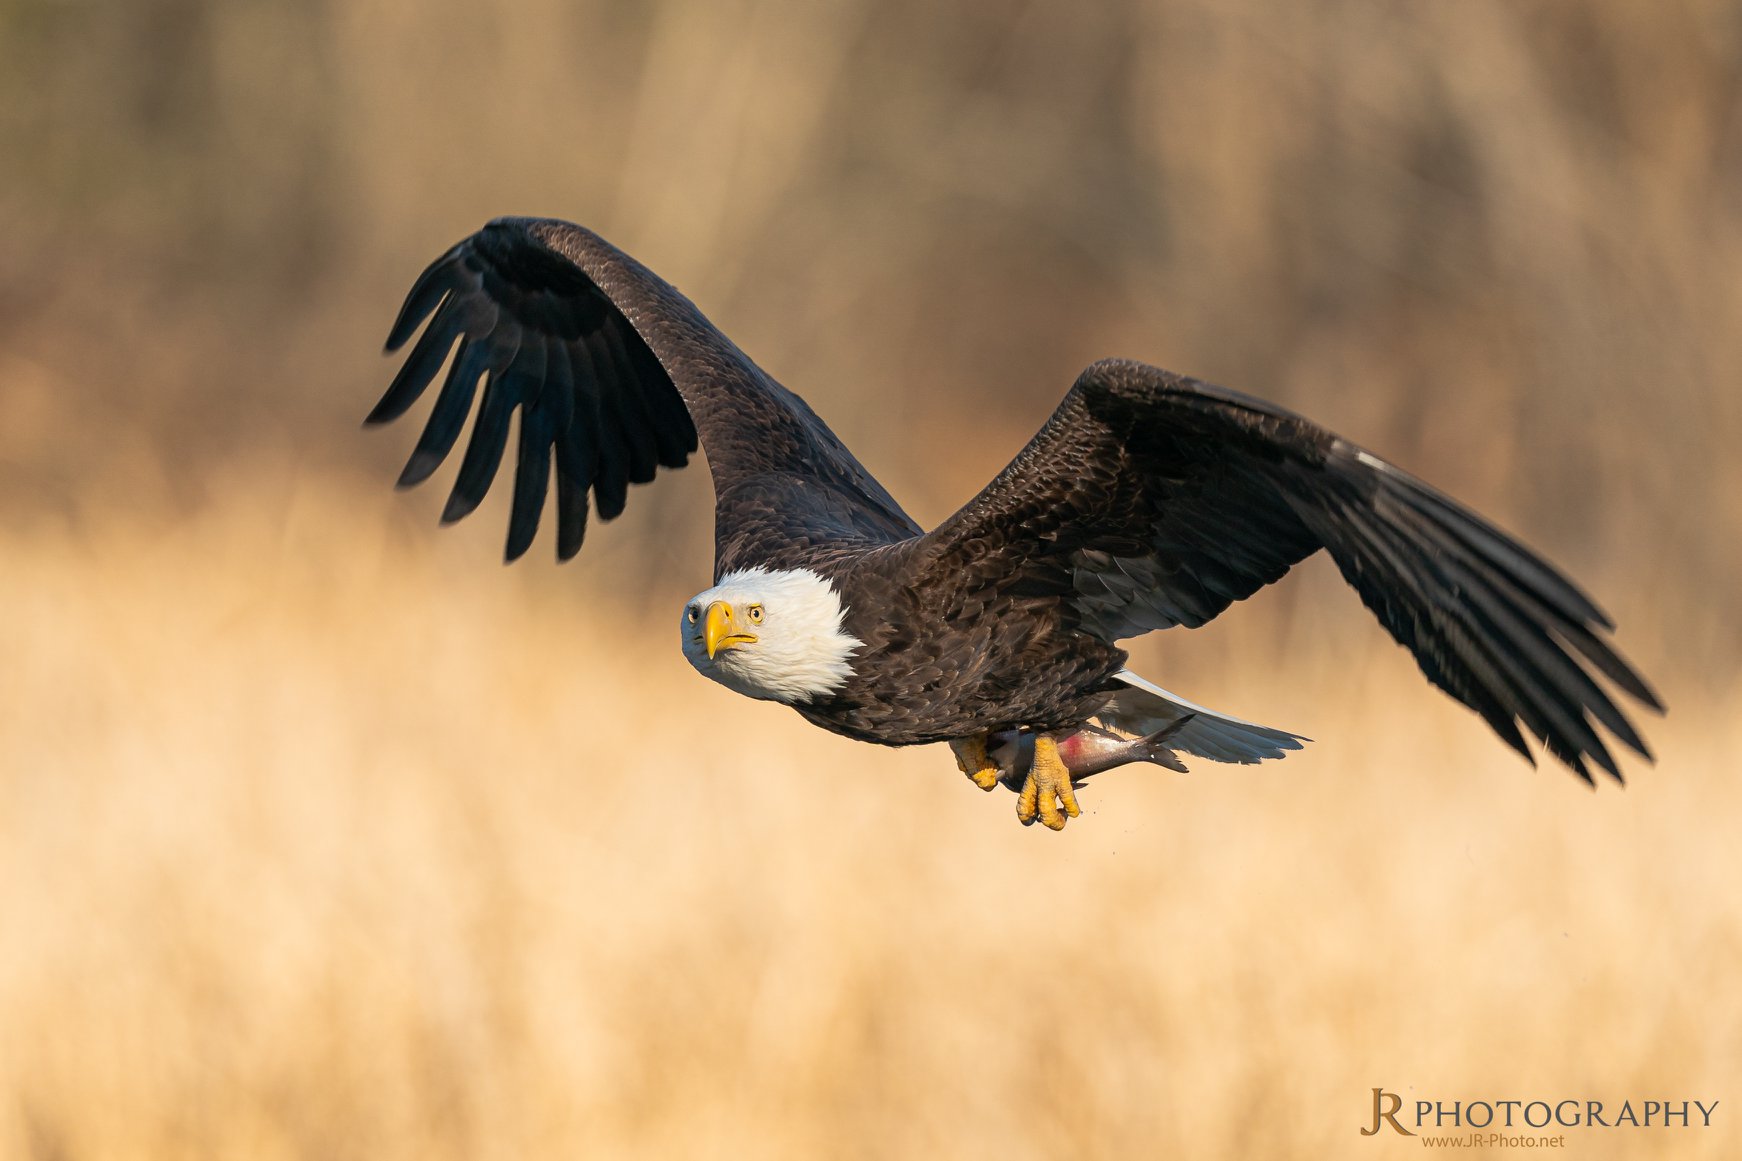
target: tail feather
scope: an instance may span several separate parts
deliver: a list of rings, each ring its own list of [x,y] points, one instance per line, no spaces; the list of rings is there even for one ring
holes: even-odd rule
[[[1307,738],[1294,733],[1249,722],[1202,707],[1149,682],[1129,671],[1122,671],[1115,677],[1129,688],[1114,692],[1096,716],[1101,724],[1129,737],[1142,737],[1165,731],[1167,749],[1221,762],[1247,764],[1282,757],[1286,752],[1300,749]]]

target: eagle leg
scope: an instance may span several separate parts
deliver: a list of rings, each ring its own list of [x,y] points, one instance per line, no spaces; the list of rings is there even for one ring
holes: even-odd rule
[[[968,738],[951,740],[950,744],[960,770],[984,791],[990,791],[998,784],[1001,772],[999,767],[988,755],[986,734],[982,733]]]
[[[1035,736],[1033,760],[1017,802],[1018,819],[1025,825],[1030,825],[1038,818],[1049,830],[1063,830],[1068,817],[1079,817],[1080,810],[1075,798],[1069,769],[1060,755],[1056,738],[1051,733],[1040,733]]]

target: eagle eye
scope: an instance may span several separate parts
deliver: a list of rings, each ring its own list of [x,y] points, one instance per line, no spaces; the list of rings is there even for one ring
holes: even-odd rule
[[[697,622],[699,614],[697,608],[693,605],[686,608],[686,618],[689,624],[694,624]]]
[[[760,604],[750,605],[747,611],[750,619],[752,623],[760,623],[763,619],[763,608]]]

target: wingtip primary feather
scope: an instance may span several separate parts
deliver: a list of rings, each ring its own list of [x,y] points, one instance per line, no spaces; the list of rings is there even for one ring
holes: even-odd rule
[[[1632,681],[1621,683],[1627,692],[1649,709],[1660,715],[1667,715],[1667,708],[1660,696],[1644,677],[1623,663],[1623,668]],[[1649,758],[1649,753],[1642,751]]]
[[[443,460],[444,456],[419,448],[412,453],[395,483],[395,487],[402,490],[411,488],[427,480]]]
[[[460,252],[467,243],[462,242],[449,250],[422,271],[405,298],[384,344],[384,353],[390,354],[398,350],[410,337],[421,323],[444,302],[455,285]]]
[[[398,351],[410,338],[427,317],[440,306],[449,291],[445,286],[434,288],[440,292],[427,296],[420,302],[419,291],[428,289],[419,284],[407,297],[383,345],[383,355],[390,355]]]
[[[451,493],[440,516],[440,523],[445,526],[457,522],[473,512],[481,501],[482,496],[470,496],[457,490]]]

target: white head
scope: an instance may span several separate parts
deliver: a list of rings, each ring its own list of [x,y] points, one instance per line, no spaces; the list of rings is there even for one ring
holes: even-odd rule
[[[700,673],[747,697],[791,703],[805,701],[837,690],[853,672],[848,657],[862,642],[841,630],[844,608],[831,583],[809,570],[769,570],[756,568],[729,573],[716,585],[686,602],[680,625],[684,655]]]

